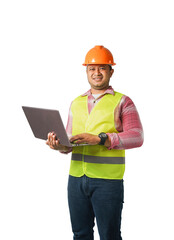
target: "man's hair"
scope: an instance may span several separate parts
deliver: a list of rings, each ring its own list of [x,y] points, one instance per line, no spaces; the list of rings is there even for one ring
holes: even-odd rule
[[[111,72],[112,69],[112,65],[109,65],[110,69]]]

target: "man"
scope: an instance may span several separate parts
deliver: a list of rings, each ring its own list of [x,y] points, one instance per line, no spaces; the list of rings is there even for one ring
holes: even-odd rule
[[[143,132],[138,113],[134,104],[130,98],[113,90],[109,83],[114,71],[111,66],[115,65],[111,52],[103,46],[96,46],[87,53],[84,65],[87,66],[86,70],[89,83],[91,87],[89,91],[75,99],[71,104],[67,126],[67,132],[70,137],[70,141],[79,144],[88,144],[90,145],[73,147],[73,149],[63,146],[59,142],[54,133],[48,133],[47,144],[53,149],[68,153],[72,151],[70,173],[68,185],[68,200],[73,233],[74,233],[74,240],[93,240],[93,235],[94,219],[96,218],[99,234],[101,240],[121,240],[121,216],[123,204],[123,178],[125,166],[125,149],[140,147],[143,143]]]

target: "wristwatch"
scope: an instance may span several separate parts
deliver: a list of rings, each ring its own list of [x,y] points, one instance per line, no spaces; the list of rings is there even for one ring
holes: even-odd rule
[[[106,140],[107,140],[108,136],[106,133],[102,132],[97,136],[101,139],[101,140],[99,144],[100,145],[104,145]]]

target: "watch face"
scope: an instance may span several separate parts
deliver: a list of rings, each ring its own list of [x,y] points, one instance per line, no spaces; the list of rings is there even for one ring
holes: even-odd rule
[[[107,138],[107,134],[106,133],[102,133],[99,135],[103,138]]]
[[[108,137],[108,135],[107,134],[102,132],[102,134],[101,132],[98,136],[101,138],[101,142],[98,144],[103,145],[104,145],[105,142]]]

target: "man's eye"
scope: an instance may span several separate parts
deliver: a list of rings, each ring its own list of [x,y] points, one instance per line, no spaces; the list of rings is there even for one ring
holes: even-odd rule
[[[101,67],[100,70],[105,70],[105,67]]]
[[[91,72],[92,71],[96,70],[94,68],[90,68]]]

